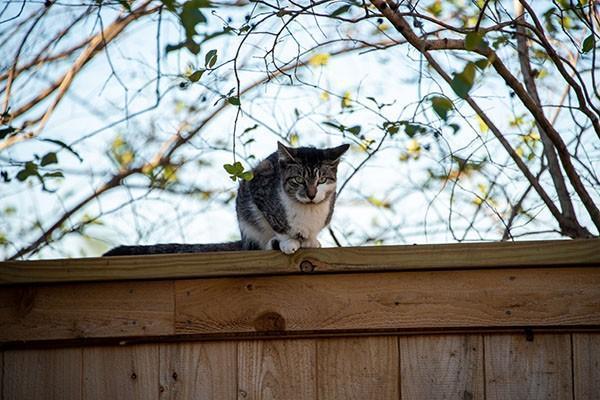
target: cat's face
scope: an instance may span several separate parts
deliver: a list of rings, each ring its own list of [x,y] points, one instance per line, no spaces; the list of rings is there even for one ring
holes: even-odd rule
[[[318,204],[331,196],[336,191],[336,180],[337,168],[340,159],[350,146],[346,144],[334,148],[320,149],[303,147],[299,148],[289,148],[278,142],[278,155],[281,173],[283,188],[286,194],[291,198],[301,203],[308,204]]]

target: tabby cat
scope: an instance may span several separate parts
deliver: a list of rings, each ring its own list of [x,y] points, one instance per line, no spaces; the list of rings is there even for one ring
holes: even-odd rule
[[[332,148],[319,149],[310,147],[289,148],[278,142],[278,150],[259,163],[253,170],[254,178],[249,181],[240,181],[236,202],[236,210],[241,237],[241,241],[212,244],[163,244],[144,246],[119,246],[107,252],[104,256],[171,253],[244,250],[261,250],[278,249],[287,254],[292,254],[302,247],[321,247],[317,237],[320,231],[330,223],[336,199],[336,180],[337,168],[341,157],[350,147],[346,144]]]

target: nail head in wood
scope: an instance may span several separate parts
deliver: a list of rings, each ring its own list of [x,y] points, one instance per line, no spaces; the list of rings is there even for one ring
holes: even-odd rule
[[[301,271],[306,273],[313,272],[315,269],[315,267],[313,263],[307,260],[303,260],[300,264],[300,269]]]

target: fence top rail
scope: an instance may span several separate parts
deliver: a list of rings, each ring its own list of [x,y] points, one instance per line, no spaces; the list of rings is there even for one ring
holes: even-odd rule
[[[45,283],[56,282],[82,282],[127,280],[171,279],[266,275],[283,275],[307,273],[323,273],[373,271],[429,270],[559,266],[600,265],[600,239],[508,242],[354,247],[311,249],[303,249],[290,256],[274,251],[215,252],[211,253],[132,256],[0,262],[0,285]]]

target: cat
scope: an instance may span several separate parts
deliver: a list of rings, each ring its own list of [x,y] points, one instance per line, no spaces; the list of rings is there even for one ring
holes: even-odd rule
[[[104,256],[222,251],[249,250],[279,250],[286,254],[294,254],[300,247],[313,248],[321,246],[317,238],[320,231],[330,223],[336,200],[337,167],[342,156],[349,148],[348,144],[332,148],[321,149],[310,147],[291,148],[278,142],[278,149],[252,169],[254,176],[250,181],[240,180],[236,201],[236,210],[241,240],[227,243],[203,244],[161,244],[145,246],[119,246],[104,254]]]

